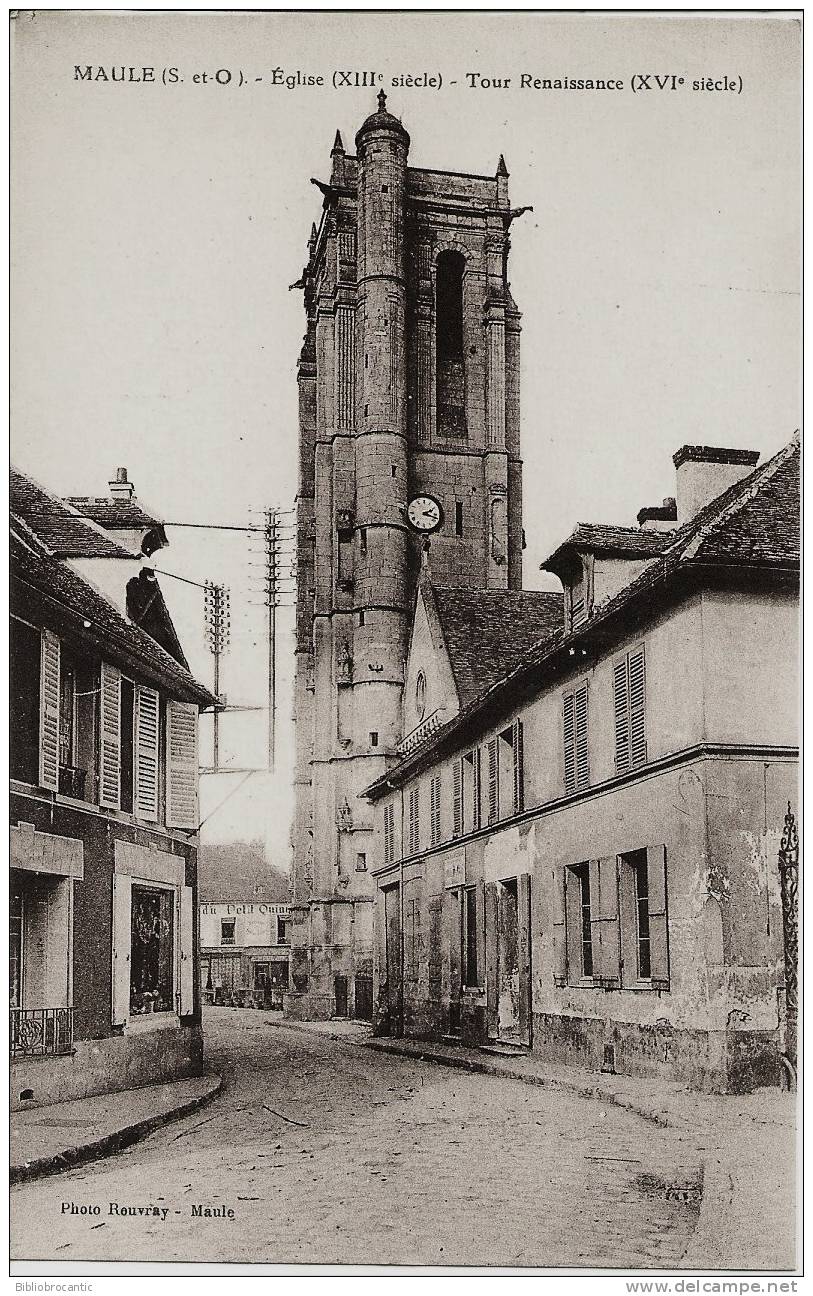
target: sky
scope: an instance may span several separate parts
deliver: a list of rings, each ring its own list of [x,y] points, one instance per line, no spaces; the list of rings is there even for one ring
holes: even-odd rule
[[[127,466],[141,502],[165,520],[257,526],[262,508],[294,506],[297,469],[296,363],[304,330],[301,293],[288,288],[299,278],[322,199],[309,178],[328,179],[334,131],[340,128],[348,151],[381,86],[411,135],[411,165],[491,175],[505,154],[513,205],[534,207],[512,225],[509,279],[522,316],[522,405],[527,589],[550,583],[538,566],[580,520],[634,524],[637,510],[674,493],[673,451],[686,442],[754,448],[769,456],[788,440],[800,423],[800,26],[796,17],[492,13],[128,13],[21,11],[12,24],[12,459],[56,494],[103,495],[116,466]],[[201,794],[204,840],[264,838],[271,860],[286,863],[291,804],[293,613],[278,613],[278,737],[275,773],[262,772],[266,759],[265,712],[228,713],[221,721],[222,760],[257,773],[203,776]],[[231,586],[232,636],[220,677],[230,705],[261,707],[267,702],[266,625],[258,535],[171,527],[157,569],[194,581],[216,580]],[[161,582],[194,673],[211,685],[213,662],[204,642],[202,590],[166,575]],[[535,89],[521,77],[623,80],[623,90]],[[393,79],[427,75],[442,86],[393,86]],[[322,78],[325,84],[274,85],[275,68],[283,78]],[[703,77],[736,89],[691,89]],[[202,759],[211,758],[208,720]]]

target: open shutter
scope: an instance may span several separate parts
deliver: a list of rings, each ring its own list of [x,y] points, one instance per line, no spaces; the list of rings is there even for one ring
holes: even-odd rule
[[[112,924],[112,1022],[116,1025],[126,1024],[129,1014],[131,974],[131,877],[125,874],[115,873],[113,877]]]
[[[187,1016],[193,1012],[194,981],[194,927],[193,888],[183,885],[180,890],[180,1016]]]
[[[576,747],[575,755],[576,771],[576,787],[580,789],[589,786],[589,752],[588,729],[588,687],[586,682],[576,690],[574,695],[575,713]]]
[[[473,801],[473,826],[475,830],[481,828],[482,782],[481,759],[481,750],[478,746],[473,752],[473,787],[472,791]]]
[[[488,1038],[493,1039],[497,1037],[498,1029],[498,912],[497,882],[485,884],[484,894],[486,961],[485,973],[486,995],[486,1021]]]
[[[521,719],[515,719],[512,726],[513,770],[513,803],[514,815],[522,812],[524,808],[524,769],[523,746],[523,727]]]
[[[453,770],[453,837],[460,837],[463,833],[463,760],[460,758],[454,761]]]
[[[432,846],[437,845],[441,839],[441,780],[439,776],[432,778],[430,786],[430,816],[431,824],[430,829]]]
[[[60,640],[44,629],[41,634],[39,748],[39,785],[57,793],[59,782],[59,715],[60,693]]]
[[[641,648],[629,656],[630,759],[633,767],[645,764],[647,759],[647,753],[645,719],[645,667],[644,650]]]
[[[155,690],[140,686],[136,691],[134,744],[135,752],[135,812],[137,817],[157,822],[158,814],[159,732],[159,695]]]
[[[495,823],[499,817],[499,773],[497,739],[495,738],[488,742],[487,748],[488,756],[488,824]]]
[[[525,1041],[530,1045],[532,1016],[531,1011],[531,918],[530,895],[530,874],[520,874],[517,879],[518,919],[519,1006],[519,1021],[523,1029]]]
[[[630,738],[627,657],[615,663],[613,676],[614,688],[615,759],[617,773],[622,773],[629,769],[630,757]]]
[[[564,987],[567,983],[567,939],[566,916],[566,890],[568,869],[559,867],[553,870],[552,879],[553,912],[552,925],[554,980],[555,986]]]
[[[120,809],[121,717],[121,675],[116,668],[101,662],[101,682],[100,765],[100,805],[111,809]]]
[[[653,987],[659,989],[669,989],[669,959],[668,916],[666,876],[666,848],[662,845],[647,848],[651,977]]]
[[[563,702],[564,773],[565,790],[570,793],[576,789],[575,730],[575,698],[573,693],[564,695]]]
[[[621,984],[621,960],[617,858],[612,856],[590,862],[594,973],[605,988],[619,988]]]
[[[198,728],[198,709],[196,705],[171,701],[167,705],[166,763],[167,767],[167,826],[198,830],[197,790],[198,778],[197,734]]]

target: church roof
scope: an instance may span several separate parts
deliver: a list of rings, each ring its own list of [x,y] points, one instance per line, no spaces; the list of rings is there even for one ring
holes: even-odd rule
[[[563,617],[563,598],[560,593],[552,592],[429,587],[434,599],[461,705],[465,705],[519,665],[531,649],[561,630]]]

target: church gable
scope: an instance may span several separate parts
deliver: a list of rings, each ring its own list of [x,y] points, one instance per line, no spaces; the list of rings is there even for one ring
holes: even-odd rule
[[[438,614],[433,590],[428,583],[422,583],[418,590],[406,666],[403,702],[403,725],[404,739],[398,749],[402,751],[409,750],[436,728],[457,714],[460,706],[456,685]]]

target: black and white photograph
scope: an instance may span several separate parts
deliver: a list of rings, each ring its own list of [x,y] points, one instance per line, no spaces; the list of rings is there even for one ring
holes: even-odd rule
[[[802,14],[796,11],[50,10],[10,10],[10,697],[9,1048],[11,1276],[122,1277],[534,1274],[550,1287],[579,1276],[626,1294],[647,1274],[679,1292],[724,1290],[688,1276],[754,1275],[762,1291],[795,1292],[802,1269],[799,1058],[801,211]]]

